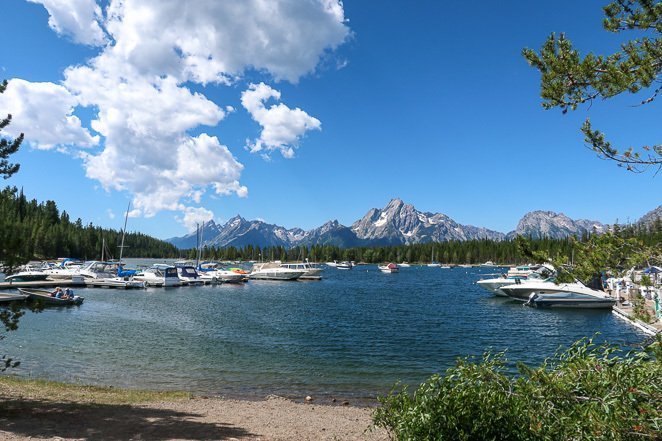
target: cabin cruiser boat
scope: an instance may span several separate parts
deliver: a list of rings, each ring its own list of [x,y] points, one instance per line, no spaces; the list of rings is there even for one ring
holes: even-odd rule
[[[304,269],[297,269],[283,268],[280,261],[276,261],[274,262],[268,262],[255,264],[249,275],[249,279],[276,280],[297,280],[308,271]]]
[[[322,269],[310,263],[306,260],[305,262],[289,263],[281,263],[280,266],[286,268],[297,270],[303,270],[304,274],[298,278],[304,280],[322,280]]]
[[[187,285],[203,285],[205,282],[201,277],[196,270],[194,266],[190,265],[176,265],[177,274],[182,284]]]
[[[134,280],[144,281],[147,286],[163,286],[168,287],[177,286],[181,286],[182,282],[180,281],[176,267],[165,264],[156,264],[151,267],[145,269],[139,272],[134,276]]]
[[[550,281],[529,281],[531,282],[509,285],[499,288],[510,297],[514,299],[526,302],[528,306],[547,307],[580,308],[611,308],[616,302],[616,298],[610,296],[603,292],[592,289],[579,282],[557,284]]]
[[[386,273],[395,273],[399,272],[399,266],[394,263],[389,263],[386,265],[379,265],[378,267],[381,272]]]
[[[500,275],[500,277],[480,280],[476,283],[484,289],[495,294],[496,296],[507,297],[507,296],[504,292],[500,290],[501,287],[518,283],[526,283],[529,281],[538,281],[545,280],[555,275],[556,272],[553,266],[546,264],[537,267],[536,271],[532,271],[525,276],[511,276],[507,274]]]
[[[353,268],[353,264],[351,262],[347,261],[342,261],[344,262],[337,263],[336,266],[337,269],[347,270],[351,270]]]

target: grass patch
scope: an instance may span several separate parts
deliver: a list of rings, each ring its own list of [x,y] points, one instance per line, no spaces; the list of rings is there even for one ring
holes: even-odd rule
[[[77,385],[37,379],[25,379],[9,376],[0,376],[0,397],[7,398],[23,398],[54,401],[65,401],[81,403],[110,404],[120,404],[124,405],[149,403],[163,401],[172,401],[187,400],[193,398],[191,393],[179,391],[155,391],[124,389],[114,387]]]

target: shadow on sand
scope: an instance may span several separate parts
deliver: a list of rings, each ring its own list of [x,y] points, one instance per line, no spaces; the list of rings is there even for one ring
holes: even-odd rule
[[[179,439],[196,440],[218,440],[234,438],[257,437],[244,429],[225,424],[197,421],[204,415],[169,410],[123,405],[92,404],[22,399],[18,400],[14,399],[4,400],[0,396],[0,430],[7,432],[19,437],[48,438],[58,437],[88,440],[99,439],[115,441],[132,439],[149,440]]]

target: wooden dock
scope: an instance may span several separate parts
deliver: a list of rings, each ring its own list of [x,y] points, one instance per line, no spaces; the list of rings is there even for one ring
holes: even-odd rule
[[[69,287],[86,287],[85,282],[76,282],[69,280],[45,280],[41,281],[36,281],[14,282],[0,282],[0,289],[36,288],[42,288]]]

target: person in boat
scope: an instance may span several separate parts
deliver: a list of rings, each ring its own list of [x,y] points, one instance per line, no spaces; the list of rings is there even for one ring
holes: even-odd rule
[[[63,292],[61,288],[60,287],[56,287],[54,291],[51,293],[51,297],[60,298],[63,296]]]
[[[74,299],[74,295],[73,291],[69,288],[66,288],[64,291],[63,299],[73,300]]]

